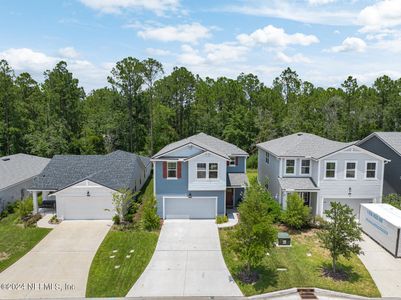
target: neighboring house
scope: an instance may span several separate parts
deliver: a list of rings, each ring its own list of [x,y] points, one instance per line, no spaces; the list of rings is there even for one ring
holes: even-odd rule
[[[29,194],[26,189],[31,186],[34,177],[41,173],[48,163],[49,163],[50,159],[24,154],[14,154],[16,155],[5,156],[0,158],[0,211],[2,211],[8,203],[14,202],[18,200],[26,198]]]
[[[330,209],[330,203],[334,201],[349,205],[358,218],[360,203],[368,203],[381,202],[382,198],[384,164],[388,161],[384,158],[350,143],[345,143],[329,140],[312,134],[302,133],[298,133],[258,144],[258,179],[261,184],[265,185],[285,210],[287,194],[297,192],[304,199],[305,205],[311,206],[313,214],[323,216],[325,210]]]
[[[246,160],[248,154],[236,146],[203,133],[199,134],[190,137],[168,145],[152,157],[154,172],[154,192],[158,205],[158,214],[163,218],[214,218],[218,215],[224,215],[228,209],[234,208],[241,199],[245,188],[248,184],[246,173]]]
[[[356,144],[360,147],[391,160],[385,167],[384,174],[384,183],[383,194],[386,195],[393,193],[401,194],[401,132],[375,132]]]
[[[50,162],[40,175],[36,177],[32,185],[29,190],[33,193],[34,205],[34,212],[38,211],[37,195],[41,191],[43,198],[43,202],[48,202],[55,198],[56,206],[56,213],[59,219],[111,219],[115,213],[112,201],[112,197],[114,193],[122,189],[128,189],[134,192],[140,190],[149,176],[152,165],[149,158],[122,151],[116,151],[106,155],[55,155]]]

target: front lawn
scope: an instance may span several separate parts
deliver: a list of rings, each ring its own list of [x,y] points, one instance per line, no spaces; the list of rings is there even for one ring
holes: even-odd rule
[[[17,217],[14,213],[0,220],[0,272],[1,272],[18,260],[29,251],[50,232],[51,229],[31,227],[24,228],[22,224],[16,224]]]
[[[248,169],[247,172],[248,180],[251,182],[256,179],[257,179],[257,174],[258,176],[257,169]]]
[[[292,234],[292,248],[275,248],[270,251],[269,255],[266,255],[257,271],[260,275],[259,280],[253,284],[244,284],[239,280],[237,275],[242,265],[241,260],[230,247],[230,241],[234,229],[219,229],[223,255],[226,263],[230,271],[241,290],[246,296],[265,293],[295,287],[313,287],[370,297],[380,297],[380,294],[370,275],[358,257],[354,255],[350,260],[340,259],[339,266],[347,271],[350,278],[346,281],[336,281],[322,275],[322,267],[329,265],[331,261],[328,252],[320,247],[316,234],[316,230],[311,230],[300,233]],[[279,271],[278,269],[287,269]]]
[[[137,226],[123,231],[111,229],[100,246],[92,263],[89,274],[86,292],[86,297],[124,297],[135,283],[147,266],[154,252],[157,243],[159,232],[155,231],[152,232],[144,231]],[[143,194],[139,196],[143,203],[153,196],[153,180],[150,180],[145,187]],[[139,222],[142,211],[142,206],[135,217]]]

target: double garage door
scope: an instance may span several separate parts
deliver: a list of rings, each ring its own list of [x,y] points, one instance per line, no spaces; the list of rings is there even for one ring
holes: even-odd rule
[[[61,199],[57,199],[57,215],[64,218],[66,220],[111,220],[114,214],[114,211],[111,197],[104,196],[102,197],[64,197]]]
[[[163,201],[164,211],[164,219],[213,219],[217,216],[217,197],[191,197],[193,198],[185,197],[164,197]]]
[[[355,215],[357,219],[359,219],[360,209],[360,204],[365,203],[373,203],[373,199],[352,199],[354,198],[337,199],[325,198],[323,201],[323,215],[325,211],[330,209],[331,207],[330,203],[333,202],[338,202],[344,205],[345,204],[352,208]]]

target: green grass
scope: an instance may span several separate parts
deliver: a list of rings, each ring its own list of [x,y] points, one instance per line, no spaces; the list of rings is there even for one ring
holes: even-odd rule
[[[89,274],[86,292],[86,297],[124,297],[135,283],[147,266],[154,252],[157,243],[159,232],[149,232],[138,229],[134,229],[123,231],[119,231],[111,229],[100,246],[92,263]],[[150,180],[145,187],[144,192],[139,195],[142,203],[153,196],[153,180]],[[137,215],[141,215],[141,207]],[[120,266],[117,270],[114,266]],[[115,255],[114,259],[109,257]],[[131,254],[130,258],[125,257]],[[114,254],[113,250],[118,250]],[[135,252],[130,253],[131,249]]]
[[[250,182],[252,182],[252,180],[257,179],[257,174],[258,176],[257,169],[247,169],[247,175]]]
[[[233,230],[219,230],[224,259],[236,282],[243,293],[247,296],[275,291],[295,287],[313,287],[370,297],[380,297],[380,294],[370,275],[358,257],[354,255],[350,260],[340,259],[339,263],[340,267],[347,271],[350,278],[346,281],[336,281],[322,275],[322,268],[330,265],[331,261],[327,251],[320,247],[314,230],[302,233],[292,234],[292,248],[275,248],[270,251],[270,255],[265,257],[257,270],[260,275],[259,280],[253,284],[244,284],[239,280],[237,275],[243,265],[240,258],[236,254],[230,247],[230,242]],[[277,268],[286,268],[288,271],[277,271]],[[307,255],[308,252],[312,254],[309,258]]]
[[[33,227],[29,228],[25,228],[20,224],[16,224],[17,215],[11,214],[0,221],[0,272],[1,272],[18,260],[29,251],[50,232],[51,229],[39,228]]]

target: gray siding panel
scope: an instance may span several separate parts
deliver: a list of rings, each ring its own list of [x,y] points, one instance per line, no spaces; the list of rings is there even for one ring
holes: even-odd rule
[[[258,149],[258,180],[260,184],[265,185],[266,181],[268,182],[268,189],[274,198],[278,199],[279,193],[280,188],[278,180],[279,174],[279,159],[270,154],[269,164],[267,164],[265,159],[266,157],[266,151]]]
[[[227,165],[227,172],[230,173],[244,173],[245,171],[245,164],[246,158],[244,157],[238,157],[238,164],[235,166],[231,166]]]
[[[25,198],[30,194],[26,190],[31,187],[33,180],[34,179],[30,179],[22,182],[18,184],[12,186],[0,191],[0,212],[6,207],[8,203],[13,203],[19,200],[21,200],[21,195],[24,199]]]

